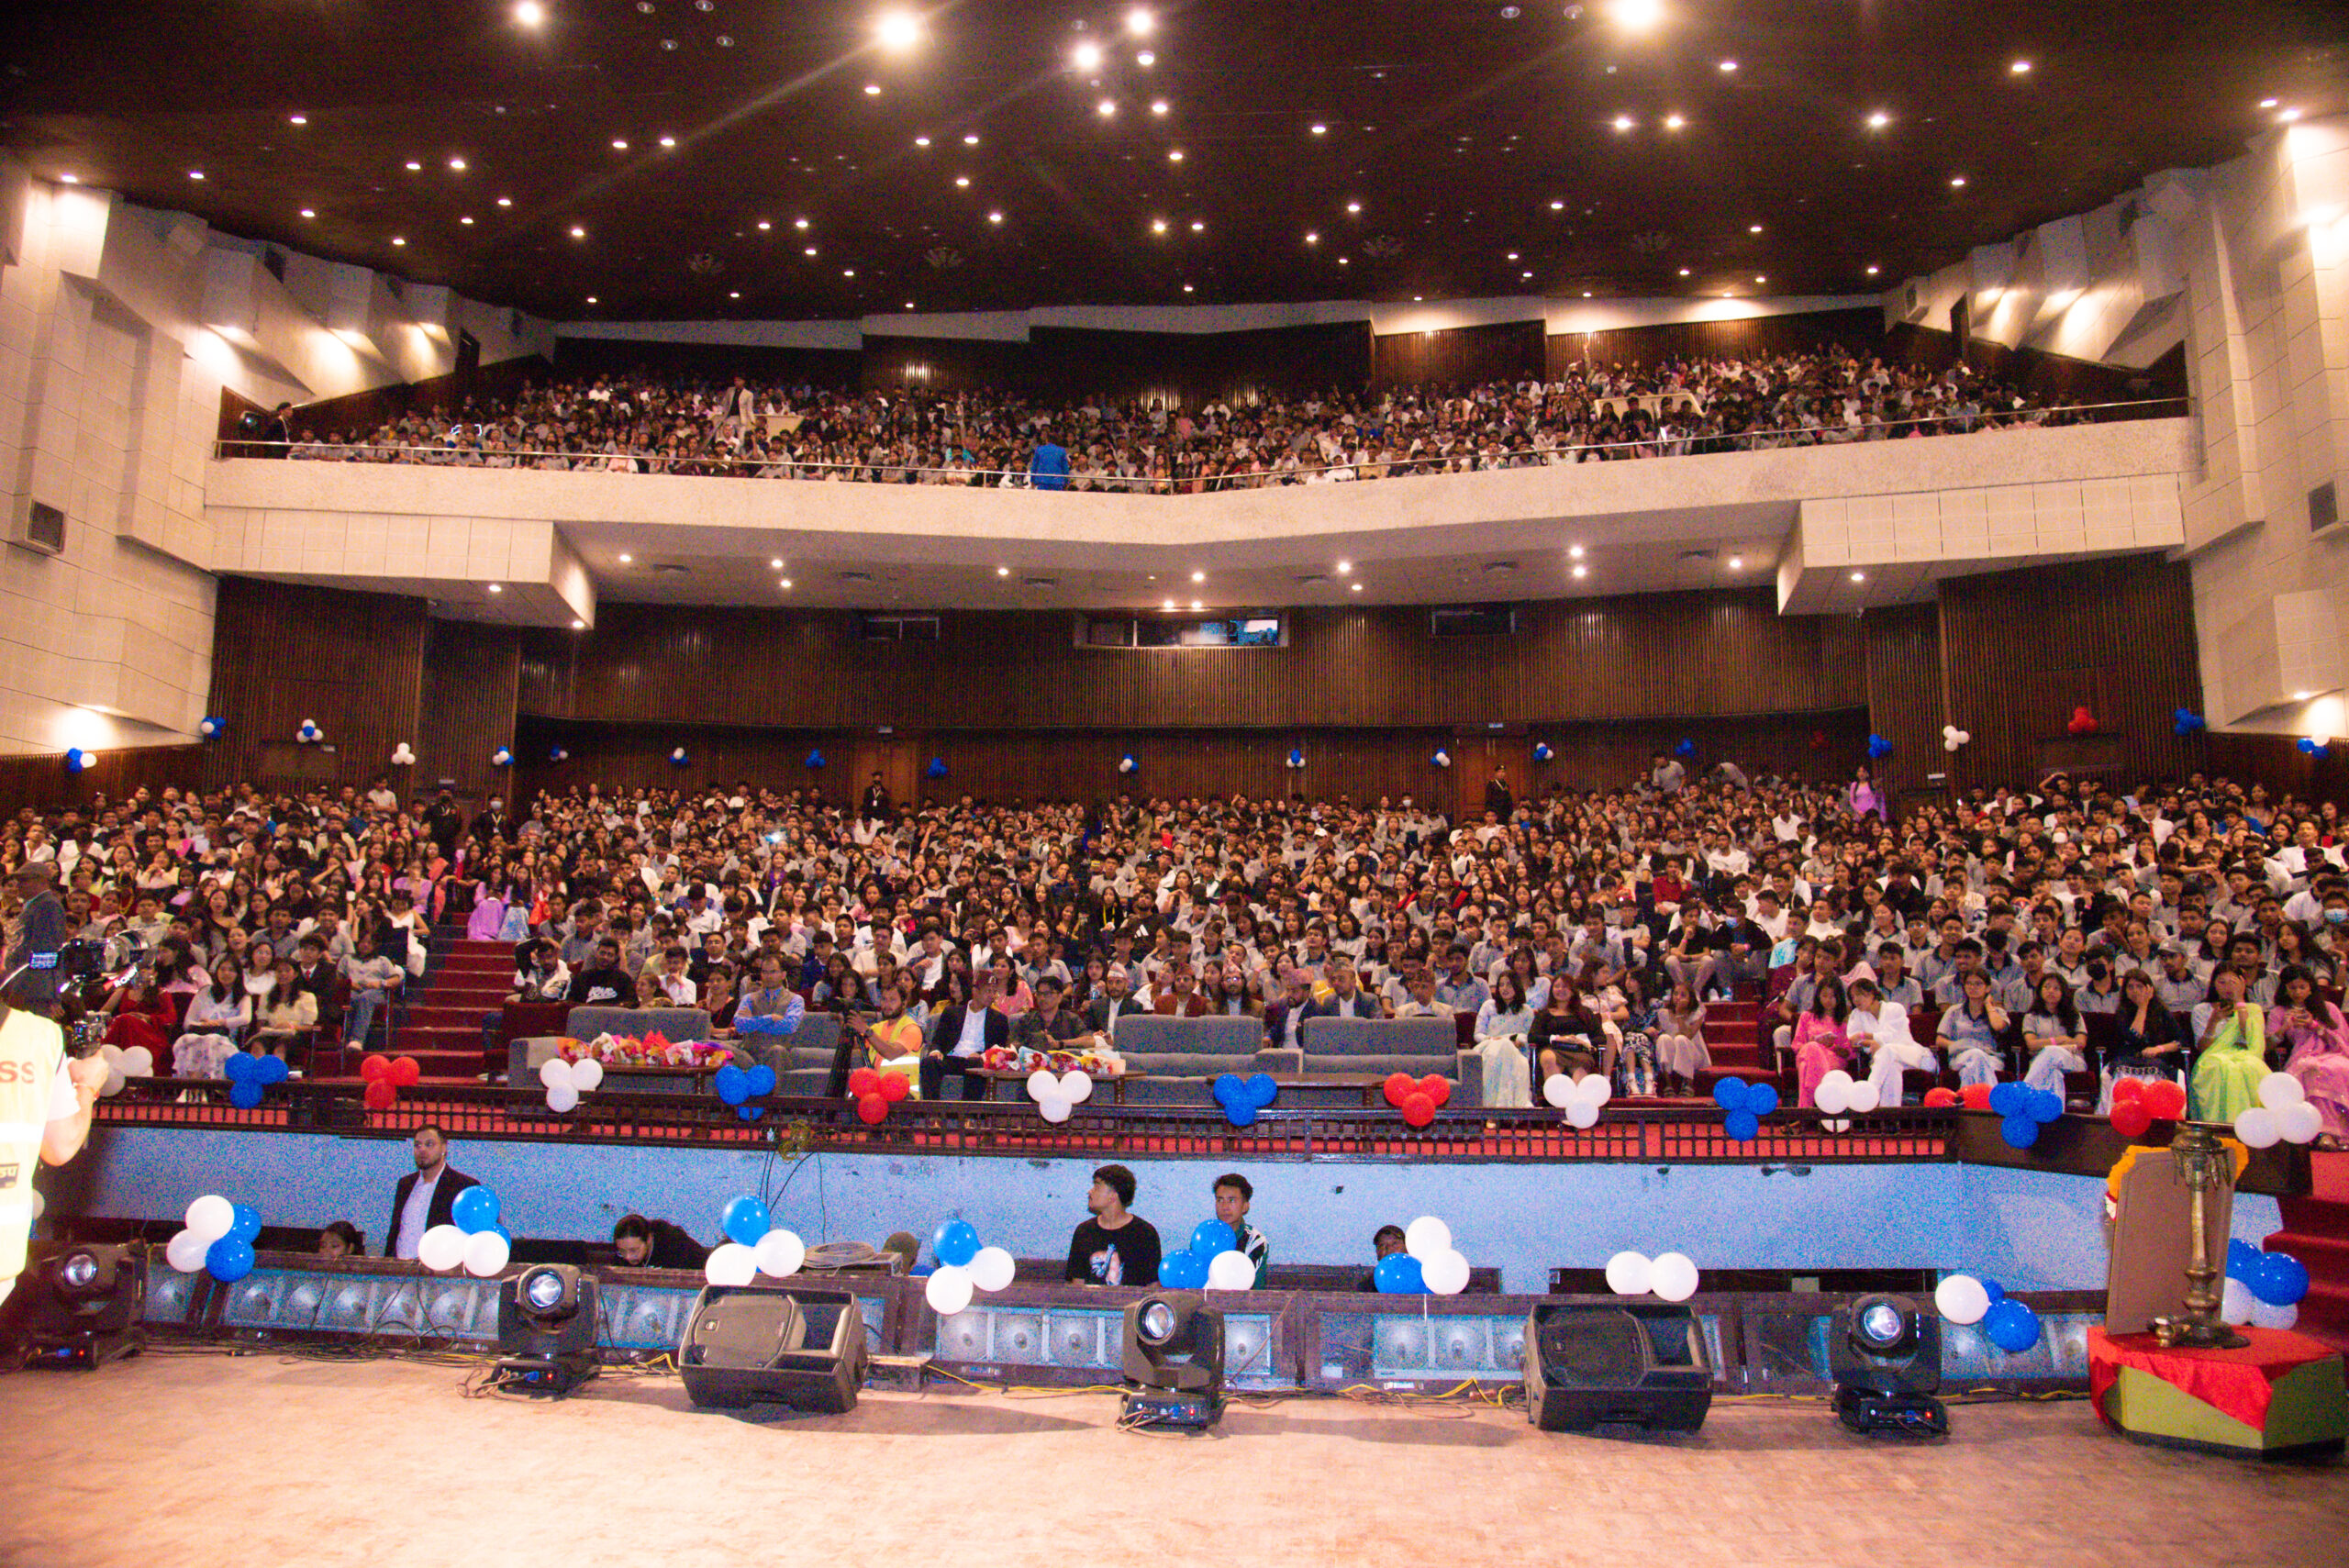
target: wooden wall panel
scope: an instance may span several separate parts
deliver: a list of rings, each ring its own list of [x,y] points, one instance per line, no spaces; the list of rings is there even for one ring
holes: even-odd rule
[[[418,758],[414,773],[420,782],[451,781],[460,796],[472,801],[509,786],[507,772],[493,766],[494,752],[514,741],[521,631],[518,628],[436,619],[429,627],[417,734],[413,742]]]
[[[231,577],[218,580],[211,693],[207,711],[227,720],[227,734],[206,751],[206,782],[362,783],[386,770],[392,748],[402,741],[416,743],[428,622],[424,600]],[[305,717],[317,721],[331,749],[294,746],[295,733]]]
[[[2193,765],[2217,777],[2225,777],[2247,785],[2254,781],[2266,784],[2273,794],[2289,792],[2303,800],[2332,801],[2349,807],[2349,742],[2336,738],[2321,758],[2299,751],[2297,735],[2206,732],[2181,743],[2189,756],[2199,754]]]
[[[27,806],[47,814],[71,806],[88,811],[98,802],[120,803],[142,787],[158,795],[165,787],[189,788],[202,784],[206,769],[205,748],[194,744],[101,751],[96,764],[81,773],[67,773],[60,752],[0,758],[0,813],[11,816]]]
[[[1742,359],[1787,354],[1816,354],[1833,345],[1860,359],[1886,352],[1887,342],[1881,308],[1868,307],[1785,316],[1674,323],[1600,331],[1554,334],[1545,339],[1546,373],[1558,380],[1582,368],[1607,365],[1657,365],[1667,360]]]
[[[1865,648],[1867,706],[1872,732],[1882,734],[1895,748],[1890,756],[1874,766],[1877,776],[1899,799],[1937,788],[1927,784],[1928,774],[1945,773],[1949,762],[1942,740],[1943,690],[1938,603],[1930,602],[1869,612],[1862,622]],[[1864,748],[1851,762],[1865,756]]]
[[[1544,324],[1539,319],[1486,326],[1380,335],[1374,339],[1371,366],[1373,385],[1380,389],[1430,385],[1465,385],[1485,382],[1540,379],[1544,368]]]
[[[1940,588],[1940,642],[1947,719],[1974,738],[1952,761],[1951,780],[1960,789],[2036,777],[2052,766],[2107,766],[2121,775],[2121,784],[2180,776],[2195,762],[2195,751],[2172,733],[2176,707],[2202,710],[2188,567],[2149,555],[1944,580]],[[2086,704],[2099,723],[2099,737],[2081,742],[2065,730],[2074,708]]]

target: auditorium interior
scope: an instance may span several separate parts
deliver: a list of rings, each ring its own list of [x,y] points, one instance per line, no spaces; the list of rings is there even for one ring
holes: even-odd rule
[[[171,0],[132,8],[19,0],[0,50],[0,1562],[374,1562],[426,1545],[482,1562],[723,1562],[770,1546],[833,1561],[953,1551],[977,1563],[1497,1561],[1542,1552],[1792,1565],[1934,1551],[2037,1565],[2319,1561],[2349,1514],[2349,29],[2329,4],[1165,0],[1041,7],[1002,0]]]

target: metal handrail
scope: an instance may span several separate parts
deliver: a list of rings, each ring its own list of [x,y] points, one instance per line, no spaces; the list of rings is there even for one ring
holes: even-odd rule
[[[1535,461],[1565,454],[1636,450],[1677,443],[1709,449],[1655,454],[1680,458],[1757,450],[1753,442],[1782,437],[1810,438],[1812,446],[1865,445],[1885,438],[1875,432],[1971,420],[1971,428],[1955,432],[2039,427],[2051,416],[2069,423],[2106,410],[2191,406],[2184,396],[1955,416],[1948,414],[1884,421],[1873,426],[1817,425],[1717,434],[1685,434],[1638,440],[1549,445],[1506,451],[1495,462],[1472,453],[1475,467],[1454,471],[1452,458],[1408,457],[1310,465],[1240,474],[1168,476],[1068,476],[1060,489],[1075,490],[1081,479],[1098,492],[1190,494],[1226,489],[1275,487],[1300,482],[1305,476],[1370,468],[1410,470],[1370,478],[1415,477],[1543,465]],[[518,472],[540,459],[586,460],[589,472],[628,472],[594,466],[618,457],[640,465],[639,472],[666,472],[669,468],[789,469],[780,479],[805,480],[830,472],[889,474],[855,483],[907,483],[905,475],[941,475],[945,482],[968,487],[1035,488],[1030,470],[716,456],[672,458],[636,452],[613,453],[499,447],[494,455],[515,460]],[[396,462],[354,453],[414,453],[445,460],[462,450],[443,443],[423,446],[352,442],[319,458],[294,458],[294,450],[316,442],[283,443],[241,438],[215,440],[217,459],[269,457],[396,467]],[[485,468],[487,463],[420,461],[412,466]],[[693,477],[761,477],[729,473],[678,475]]]

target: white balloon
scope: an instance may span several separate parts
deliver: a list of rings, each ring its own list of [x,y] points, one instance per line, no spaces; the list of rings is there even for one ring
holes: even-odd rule
[[[974,1292],[974,1282],[968,1269],[952,1265],[941,1265],[928,1278],[925,1287],[925,1300],[941,1318],[957,1315],[970,1306]]]
[[[1453,1238],[1446,1222],[1435,1216],[1422,1216],[1409,1222],[1406,1229],[1406,1248],[1408,1254],[1423,1262],[1453,1250]]]
[[[1060,1096],[1067,1100],[1073,1105],[1085,1103],[1090,1097],[1094,1089],[1093,1079],[1082,1070],[1073,1070],[1062,1075],[1058,1082],[1057,1090]]]
[[[1575,1099],[1574,1081],[1564,1073],[1553,1073],[1545,1079],[1542,1085],[1543,1099],[1553,1107],[1567,1108]]]
[[[582,1059],[572,1063],[571,1073],[573,1088],[581,1093],[588,1093],[599,1087],[605,1075],[605,1069],[600,1062],[591,1059]]]
[[[2229,1276],[2223,1281],[2221,1312],[2221,1321],[2227,1324],[2238,1326],[2250,1322],[2253,1310],[2259,1305],[2246,1285],[2240,1280]]]
[[[1971,737],[1969,731],[1958,730],[1954,738],[1961,746],[1970,743]]]
[[[2322,1115],[2314,1104],[2304,1100],[2275,1111],[2284,1141],[2299,1144],[2311,1142],[2322,1130]]]
[[[1569,1125],[1578,1129],[1586,1129],[1595,1126],[1599,1118],[1600,1106],[1597,1104],[1586,1099],[1575,1099],[1565,1107],[1565,1118]]]
[[[1039,1069],[1031,1073],[1026,1083],[1027,1093],[1039,1104],[1059,1096],[1059,1079],[1048,1070]]]
[[[1815,1108],[1829,1115],[1840,1115],[1852,1108],[1852,1093],[1854,1084],[1849,1073],[1837,1070],[1829,1072],[1814,1088],[1813,1102]]]
[[[1430,1293],[1443,1296],[1455,1295],[1465,1289],[1470,1278],[1470,1264],[1464,1254],[1453,1249],[1422,1262],[1422,1281]]]
[[[186,1230],[201,1237],[206,1245],[227,1234],[235,1223],[234,1207],[227,1198],[217,1195],[206,1195],[191,1203],[185,1212],[184,1222]]]
[[[758,1270],[755,1255],[751,1248],[729,1240],[714,1249],[706,1261],[705,1274],[708,1284],[723,1286],[747,1286],[752,1284]]]
[[[2274,1073],[2263,1079],[2258,1086],[2258,1099],[2261,1106],[2272,1110],[2280,1111],[2290,1106],[2304,1103],[2306,1096],[2305,1087],[2298,1078],[2287,1073]]]
[[[1644,1254],[1625,1251],[1613,1255],[1606,1264],[1605,1274],[1609,1289],[1620,1295],[1634,1296],[1648,1294],[1651,1288],[1653,1265]]]
[[[1604,1106],[1611,1099],[1611,1084],[1604,1075],[1596,1073],[1587,1074],[1574,1085],[1576,1098],[1595,1108]]]
[[[805,1262],[806,1248],[803,1240],[788,1229],[776,1229],[769,1231],[751,1248],[757,1273],[776,1278],[786,1278],[796,1273]]]
[[[97,1052],[101,1059],[112,1063],[117,1062],[125,1053],[122,1049],[111,1042],[102,1042]]]
[[[153,1060],[151,1051],[140,1045],[123,1051],[120,1065],[121,1071],[128,1077],[152,1076]]]
[[[2235,1135],[2249,1149],[2264,1149],[2276,1144],[2282,1136],[2281,1123],[2277,1112],[2254,1106],[2245,1109],[2237,1116],[2233,1125]]]
[[[1852,1124],[1848,1119],[1826,1119],[1819,1124],[1822,1130],[1829,1133],[1841,1134],[1849,1130]]]
[[[551,1089],[558,1085],[573,1086],[573,1064],[566,1059],[558,1055],[551,1058],[541,1063],[538,1074],[542,1084]]]
[[[492,1277],[503,1272],[510,1260],[510,1246],[506,1236],[493,1229],[473,1233],[466,1241],[462,1259],[463,1266],[468,1273],[478,1277]]]
[[[2290,1329],[2296,1326],[2299,1309],[2299,1304],[2274,1306],[2254,1299],[2247,1320],[2253,1326],[2274,1329]]]
[[[119,1095],[127,1088],[128,1079],[118,1064],[111,1065],[99,1092],[103,1096]]]
[[[549,1108],[559,1114],[566,1114],[576,1108],[579,1102],[579,1091],[567,1081],[550,1086],[546,1092],[546,1102]]]
[[[1969,1326],[1979,1322],[1991,1306],[1986,1288],[1978,1279],[1967,1274],[1952,1274],[1943,1278],[1937,1286],[1934,1295],[1935,1305],[1941,1316],[1953,1324]]]
[[[1651,1288],[1653,1294],[1669,1302],[1684,1301],[1696,1293],[1698,1285],[1698,1272],[1691,1258],[1677,1252],[1668,1252],[1656,1257],[1651,1267]]]
[[[1945,737],[1943,743],[1945,751],[1955,752],[1959,748],[1960,743],[1954,737]]]
[[[427,1268],[439,1273],[457,1269],[464,1261],[470,1238],[466,1232],[453,1224],[430,1227],[418,1240],[418,1261]]]
[[[1056,1096],[1038,1102],[1040,1113],[1045,1121],[1055,1124],[1066,1122],[1073,1113],[1074,1108],[1070,1101]]]
[[[992,1293],[1006,1289],[1013,1283],[1016,1265],[1014,1256],[1005,1248],[990,1246],[982,1248],[966,1267],[974,1289]]]
[[[1849,1093],[1849,1110],[1857,1113],[1871,1112],[1880,1107],[1882,1092],[1881,1085],[1874,1080],[1857,1080],[1853,1084]]]
[[[1254,1284],[1256,1272],[1254,1264],[1245,1254],[1235,1250],[1218,1253],[1209,1262],[1208,1275],[1208,1288],[1230,1291],[1252,1289]]]
[[[193,1273],[204,1269],[210,1241],[192,1229],[182,1229],[174,1234],[167,1244],[165,1251],[166,1261],[173,1269],[183,1273]]]

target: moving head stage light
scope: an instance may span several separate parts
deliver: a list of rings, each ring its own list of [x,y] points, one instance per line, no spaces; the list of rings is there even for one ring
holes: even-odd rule
[[[1830,1335],[1829,1350],[1837,1418],[1848,1429],[1864,1434],[1895,1433],[1918,1438],[1943,1437],[1949,1432],[1946,1409],[1935,1395],[1941,1385],[1941,1318],[1920,1310],[1913,1301],[1895,1295],[1866,1296],[1837,1313]]]
[[[1219,1421],[1223,1405],[1224,1328],[1222,1313],[1208,1308],[1197,1291],[1154,1294],[1129,1307],[1124,1316],[1122,1362],[1126,1391],[1121,1401],[1120,1423],[1133,1426],[1165,1426],[1204,1429]]]
[[[498,1321],[500,1357],[496,1366],[496,1386],[527,1395],[561,1397],[598,1373],[601,1362],[597,1347],[598,1301],[596,1282],[569,1264],[540,1264],[525,1269],[504,1282],[500,1292]]]
[[[41,1262],[20,1286],[18,1350],[26,1367],[90,1370],[144,1348],[146,1333],[140,1325],[146,1285],[144,1257],[138,1248],[88,1244],[60,1251]]]

